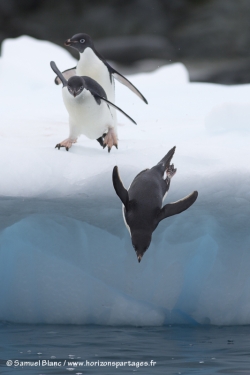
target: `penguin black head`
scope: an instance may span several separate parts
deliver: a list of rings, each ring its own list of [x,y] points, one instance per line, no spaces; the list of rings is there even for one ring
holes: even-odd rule
[[[62,82],[63,86],[63,87],[67,87],[70,94],[75,97],[79,95],[86,87],[86,84],[83,77],[79,76],[76,76],[70,77],[68,81],[65,78],[61,72],[56,65],[54,61],[52,61],[51,60],[50,65],[52,69],[58,76]]]
[[[79,95],[83,91],[85,87],[85,83],[83,78],[79,76],[72,76],[68,81],[67,87],[70,94],[75,97]]]
[[[77,50],[81,53],[88,47],[92,48],[93,50],[94,46],[93,42],[91,38],[88,34],[80,33],[78,34],[76,34],[72,37],[66,40],[64,43],[65,46],[69,46]]]
[[[136,231],[131,234],[132,243],[136,253],[138,260],[139,264],[144,254],[150,245],[151,241],[152,234],[145,231]]]

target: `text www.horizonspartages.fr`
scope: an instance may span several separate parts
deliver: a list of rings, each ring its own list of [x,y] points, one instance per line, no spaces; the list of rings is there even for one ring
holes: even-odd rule
[[[133,367],[137,368],[142,367],[152,367],[156,365],[156,363],[154,360],[146,361],[99,361],[101,360],[94,361],[90,361],[86,360],[82,361],[62,360],[55,361],[45,360],[40,359],[36,361],[14,360],[8,360],[5,362],[6,366],[11,367],[11,366],[16,367],[71,367],[75,368],[84,367],[112,367],[116,368],[123,367]]]

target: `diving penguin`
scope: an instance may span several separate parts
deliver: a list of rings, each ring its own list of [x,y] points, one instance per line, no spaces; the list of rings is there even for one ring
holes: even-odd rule
[[[173,215],[178,214],[187,209],[196,201],[198,194],[197,190],[184,198],[173,203],[167,204],[162,207],[163,201],[170,187],[171,178],[175,175],[176,169],[170,163],[175,151],[175,147],[173,147],[158,164],[150,169],[145,169],[136,176],[128,190],[124,187],[119,175],[117,165],[113,170],[113,184],[116,192],[123,204],[123,215],[125,224],[127,227],[131,236],[132,244],[135,250],[139,262],[150,245],[152,234],[161,220]],[[163,177],[166,171],[166,178]]]
[[[111,113],[110,106],[120,111],[135,124],[136,124],[134,120],[118,107],[109,101],[104,90],[96,81],[89,77],[85,76],[73,76],[67,81],[57,67],[53,60],[50,64],[52,69],[61,79],[63,86],[62,93],[65,106],[69,114],[69,124],[70,130],[69,137],[55,146],[56,148],[65,147],[67,152],[74,142],[75,144],[80,134],[83,134],[91,139],[95,139],[104,147],[108,146],[109,153],[113,145],[118,149],[117,136],[116,121]]]

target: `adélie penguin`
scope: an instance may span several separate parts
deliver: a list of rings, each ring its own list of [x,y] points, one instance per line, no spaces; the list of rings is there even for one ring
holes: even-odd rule
[[[80,33],[75,35],[71,38],[67,39],[64,44],[71,47],[75,49],[79,52],[80,56],[77,66],[67,70],[62,73],[67,78],[77,74],[81,76],[88,76],[92,78],[98,82],[103,88],[107,94],[107,98],[113,103],[115,102],[115,89],[114,78],[126,86],[136,94],[140,98],[147,104],[148,103],[146,99],[134,85],[126,78],[112,67],[105,59],[101,54],[96,51],[94,44],[91,38],[88,34]],[[60,80],[56,76],[55,83],[60,84]]]
[[[164,157],[159,163],[150,169],[146,169],[139,173],[134,179],[128,190],[124,187],[119,175],[117,165],[113,170],[113,184],[116,192],[123,204],[123,215],[125,223],[131,236],[132,244],[135,250],[139,263],[151,242],[152,234],[158,225],[160,221],[170,216],[178,214],[189,208],[196,200],[198,195],[197,190],[189,195],[173,203],[168,203],[162,207],[163,201],[170,187],[171,178],[175,175],[177,169],[174,168],[174,164],[169,165],[176,149],[174,146]]]
[[[135,124],[137,123],[134,120],[118,107],[109,101],[105,92],[101,85],[91,78],[86,76],[75,76],[71,77],[67,80],[62,74],[53,61],[50,64],[52,69],[61,79],[63,86],[62,93],[65,106],[69,114],[69,126],[70,128],[69,137],[55,146],[56,148],[65,147],[67,151],[76,142],[79,135],[83,134],[91,139],[96,139],[104,149],[107,145],[109,153],[113,145],[118,149],[117,132],[117,125],[109,107],[113,107],[121,112]]]

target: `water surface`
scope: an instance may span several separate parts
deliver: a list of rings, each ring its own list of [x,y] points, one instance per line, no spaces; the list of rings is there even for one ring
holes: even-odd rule
[[[177,326],[155,327],[123,327],[89,326],[39,325],[29,325],[2,323],[0,327],[0,374],[77,374],[131,374],[135,373],[148,374],[250,374],[250,326],[217,327],[211,326]]]

